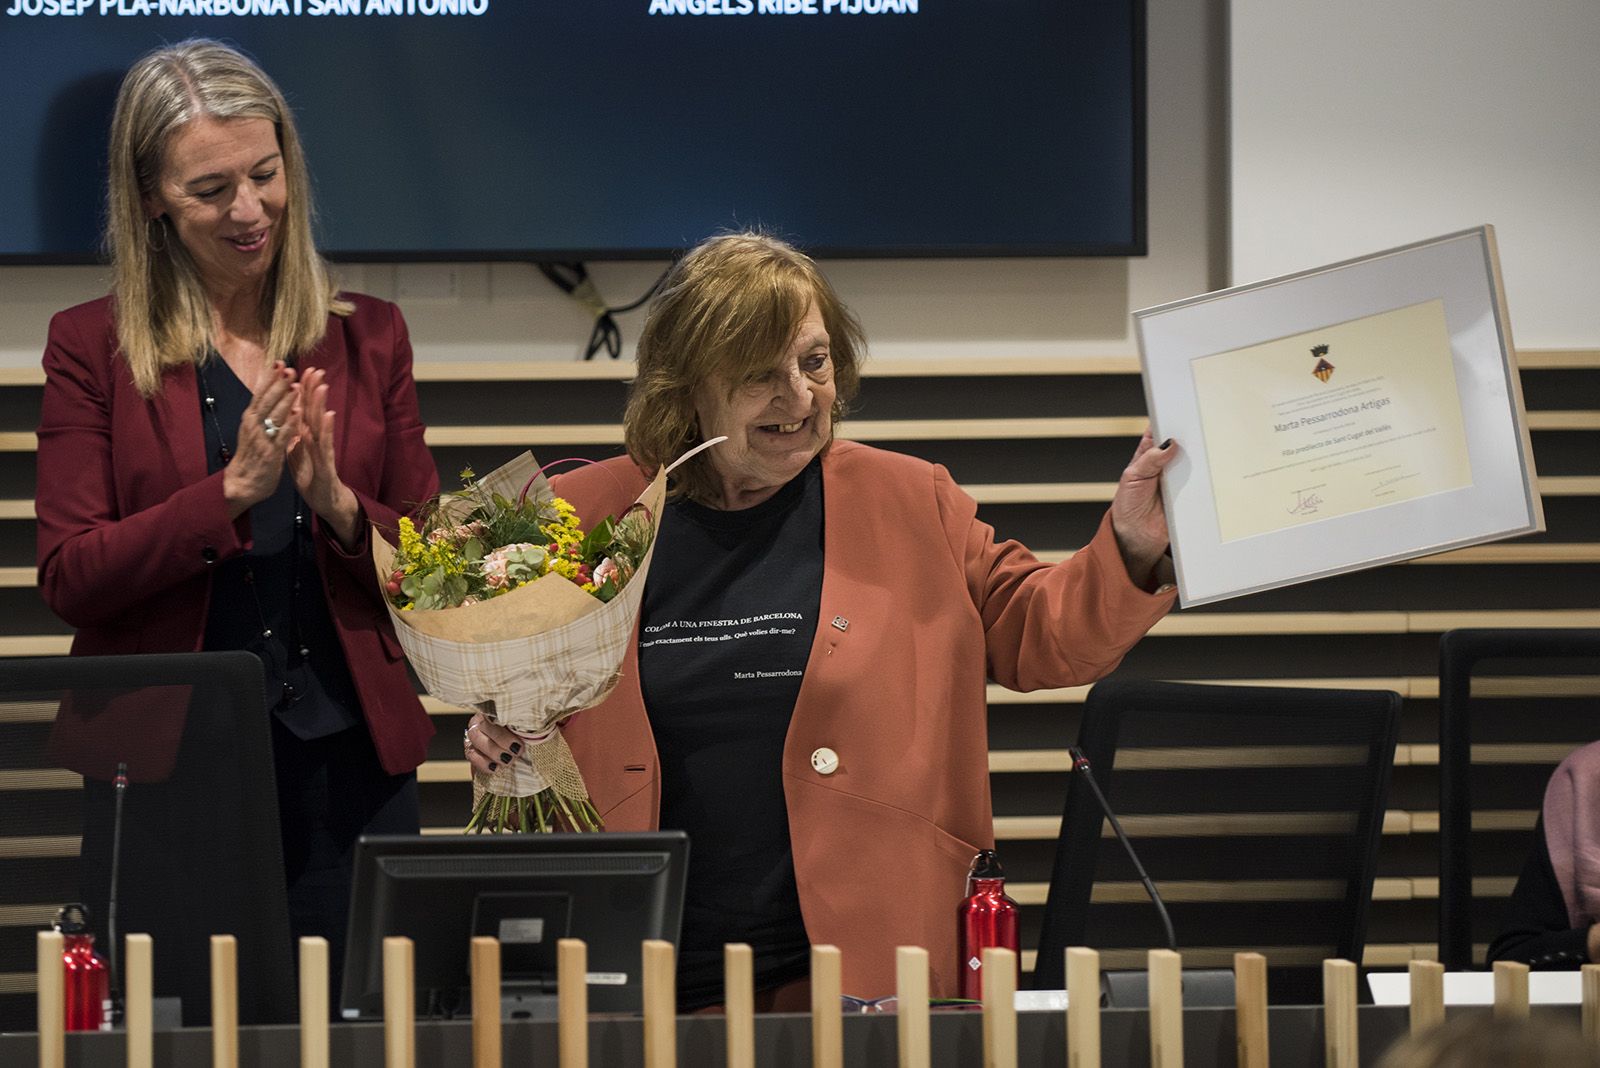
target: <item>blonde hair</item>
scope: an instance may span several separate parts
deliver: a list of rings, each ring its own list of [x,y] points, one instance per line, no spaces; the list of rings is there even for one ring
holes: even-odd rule
[[[212,312],[198,269],[165,216],[150,219],[144,205],[161,176],[166,148],[175,132],[198,117],[267,119],[275,125],[285,181],[286,208],[279,222],[275,258],[262,294],[261,321],[268,331],[266,361],[285,360],[315,346],[325,334],[328,314],[350,314],[354,305],[337,298],[335,286],[312,241],[310,188],[302,150],[291,113],[278,86],[246,56],[214,40],[192,39],[145,54],[128,70],[119,90],[110,133],[106,248],[111,260],[118,340],[141,395],[156,395],[166,369],[202,362],[212,346]]]
[[[637,345],[637,375],[630,388],[624,419],[625,445],[630,456],[647,472],[661,468],[700,440],[694,396],[701,384],[719,377],[733,386],[767,374],[793,341],[813,299],[829,335],[836,394],[832,417],[836,426],[858,392],[865,341],[861,327],[810,258],[779,239],[755,231],[713,236],[690,251],[671,269],[652,305]],[[704,503],[715,499],[715,481],[708,461],[701,455],[674,472],[671,493]]]

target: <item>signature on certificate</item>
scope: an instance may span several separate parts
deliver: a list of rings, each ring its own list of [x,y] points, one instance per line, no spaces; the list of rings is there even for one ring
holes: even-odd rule
[[[1294,504],[1287,509],[1289,515],[1307,515],[1316,514],[1323,502],[1323,498],[1314,491],[1316,487],[1305,489],[1298,489],[1294,491]]]

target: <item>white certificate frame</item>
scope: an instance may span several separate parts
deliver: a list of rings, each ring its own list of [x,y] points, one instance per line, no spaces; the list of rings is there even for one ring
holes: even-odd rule
[[[1176,438],[1180,453],[1163,474],[1163,490],[1181,605],[1188,607],[1542,530],[1544,521],[1492,226],[1485,225],[1311,270],[1134,311],[1147,408],[1156,442]],[[1432,302],[1441,305],[1471,477],[1466,485],[1260,533],[1223,538],[1194,362]]]

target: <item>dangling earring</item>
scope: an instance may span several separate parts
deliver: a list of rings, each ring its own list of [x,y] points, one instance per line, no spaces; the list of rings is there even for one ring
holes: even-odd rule
[[[145,235],[147,248],[153,252],[163,252],[166,247],[166,225],[164,216],[147,217],[147,223]],[[151,230],[154,225],[154,232]]]

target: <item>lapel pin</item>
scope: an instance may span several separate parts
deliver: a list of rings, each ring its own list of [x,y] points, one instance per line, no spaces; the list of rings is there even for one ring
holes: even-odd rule
[[[841,616],[835,616],[832,621],[832,626],[841,631],[847,631],[849,626],[849,621],[845,618]]]

